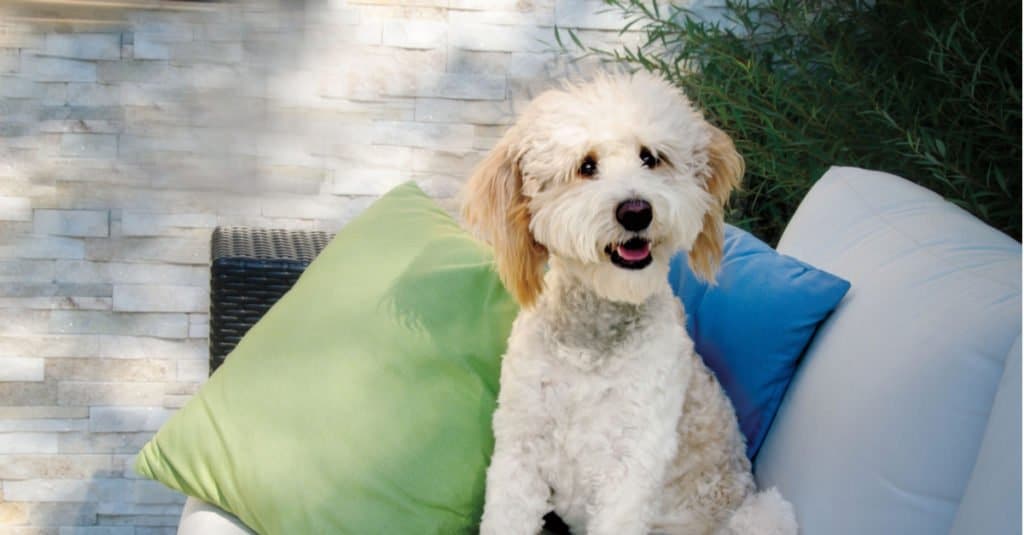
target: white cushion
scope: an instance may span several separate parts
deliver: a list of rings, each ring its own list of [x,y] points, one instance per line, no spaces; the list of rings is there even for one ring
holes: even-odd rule
[[[182,513],[177,532],[178,535],[256,535],[253,531],[249,530],[244,524],[235,517],[216,507],[193,497],[189,497],[186,502]]]
[[[784,233],[778,250],[850,280],[853,288],[813,340],[757,459],[757,475],[760,485],[775,485],[794,503],[803,535],[868,533],[935,534],[949,532],[975,463],[1007,355],[1021,334],[1021,245],[927,190],[893,175],[837,166],[824,175],[807,196]]]
[[[969,483],[955,520],[951,535],[1002,534],[1021,534],[1021,416],[1021,342],[1019,336],[1016,343],[1008,354],[1005,371],[991,412],[982,446]]]

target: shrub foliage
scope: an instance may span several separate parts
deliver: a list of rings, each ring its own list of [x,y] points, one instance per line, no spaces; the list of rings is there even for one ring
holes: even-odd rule
[[[585,45],[576,33],[555,30],[562,46],[573,42],[582,55],[598,55],[631,68],[657,72],[679,86],[703,109],[710,119],[733,136],[748,165],[744,188],[734,199],[729,219],[774,244],[800,201],[816,179],[831,165],[851,165],[888,171],[924,185],[1019,240],[1021,235],[1021,22],[1019,2],[1004,0],[953,1],[949,0],[726,0],[722,7],[699,13],[646,0],[606,0],[610,7],[627,16],[623,31],[639,29],[645,38],[640,45],[608,49]]]

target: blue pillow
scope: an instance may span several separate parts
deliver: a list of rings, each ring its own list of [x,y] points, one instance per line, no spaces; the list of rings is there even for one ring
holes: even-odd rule
[[[803,353],[818,325],[837,305],[850,288],[849,282],[790,257],[782,255],[752,235],[728,224],[725,233],[724,254],[716,285],[712,286],[696,278],[688,266],[684,252],[671,260],[670,283],[675,293],[683,302],[687,316],[687,330],[708,367],[713,370],[735,407],[741,429],[747,440],[747,456],[753,460],[767,433]]]

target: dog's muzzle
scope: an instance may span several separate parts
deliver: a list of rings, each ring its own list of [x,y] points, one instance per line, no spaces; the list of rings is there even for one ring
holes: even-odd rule
[[[627,269],[642,269],[650,264],[652,260],[650,240],[640,237],[633,237],[624,242],[609,244],[605,250],[614,265]],[[629,199],[616,206],[615,217],[618,223],[625,229],[632,232],[639,232],[648,228],[653,218],[653,211],[649,202],[642,199]]]
[[[609,244],[606,248],[606,252],[610,257],[612,263],[619,267],[627,269],[642,269],[648,266],[652,262],[651,247],[651,242],[646,239],[638,237],[634,237],[622,243],[616,244]]]

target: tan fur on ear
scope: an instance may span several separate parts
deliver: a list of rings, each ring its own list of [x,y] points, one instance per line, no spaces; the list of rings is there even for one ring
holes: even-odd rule
[[[736,150],[732,139],[719,129],[711,126],[712,134],[708,149],[709,157],[709,173],[705,183],[706,190],[712,195],[713,203],[704,217],[702,229],[689,253],[689,261],[691,268],[698,277],[709,282],[714,283],[723,253],[724,231],[724,208],[733,190],[739,187],[744,171],[744,162],[742,157]]]
[[[522,307],[527,308],[534,304],[543,287],[543,267],[548,257],[547,249],[535,241],[529,229],[531,217],[527,199],[522,192],[522,178],[517,163],[518,156],[513,141],[517,135],[513,128],[488,155],[475,171],[466,185],[463,209],[463,215],[468,225],[480,233],[494,248],[498,272],[507,289],[516,299]]]

